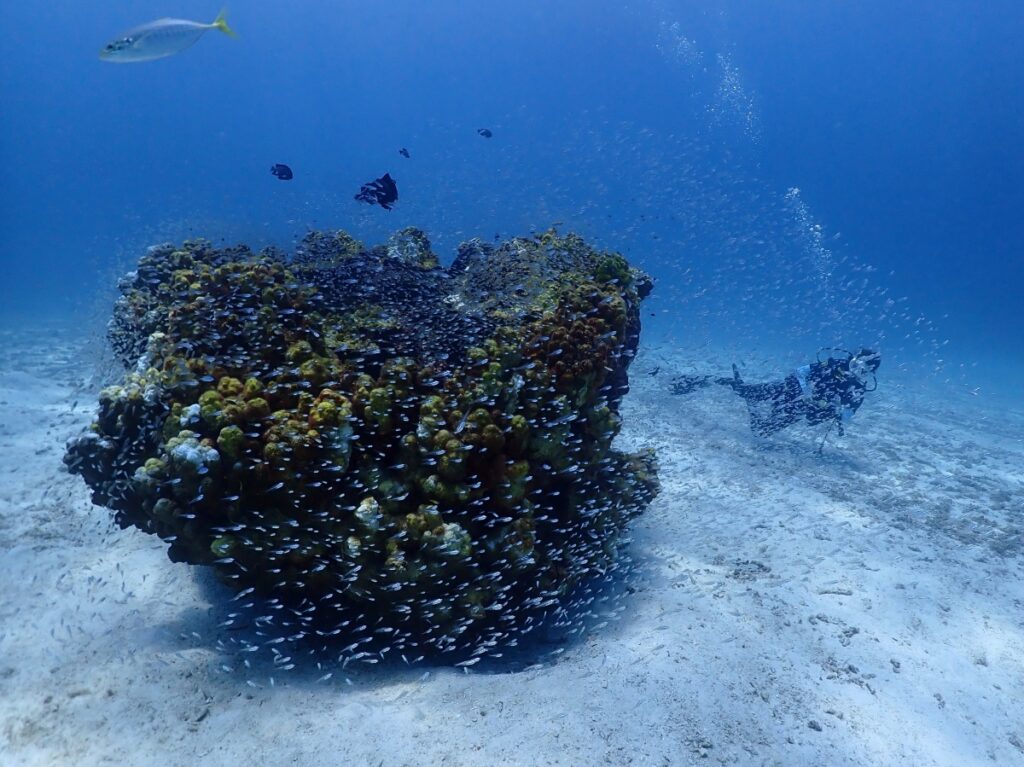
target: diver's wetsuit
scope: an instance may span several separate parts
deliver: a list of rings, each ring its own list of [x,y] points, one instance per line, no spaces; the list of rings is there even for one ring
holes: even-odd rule
[[[850,371],[848,360],[831,358],[823,362],[817,362],[801,367],[781,381],[746,385],[735,372],[734,377],[717,379],[716,383],[729,386],[744,398],[748,407],[751,429],[757,436],[768,436],[803,419],[812,425],[834,420],[842,435],[844,423],[861,405],[867,390],[865,384]]]

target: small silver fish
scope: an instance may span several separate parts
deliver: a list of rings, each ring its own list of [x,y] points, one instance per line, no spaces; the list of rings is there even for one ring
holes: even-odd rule
[[[132,63],[154,60],[176,54],[193,45],[208,29],[216,29],[232,37],[238,36],[227,24],[225,11],[222,11],[212,23],[206,24],[180,19],[164,18],[135,28],[107,44],[99,53],[100,60],[116,63]]]

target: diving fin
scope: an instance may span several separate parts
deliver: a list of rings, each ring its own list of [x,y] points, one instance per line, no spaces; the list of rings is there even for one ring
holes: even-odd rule
[[[705,375],[684,375],[673,378],[671,382],[672,394],[679,395],[684,395],[689,394],[698,389],[709,385],[711,376]]]

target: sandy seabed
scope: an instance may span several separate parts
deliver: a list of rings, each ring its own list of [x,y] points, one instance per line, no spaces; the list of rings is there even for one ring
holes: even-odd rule
[[[675,360],[668,349],[648,349],[634,367],[633,390],[624,402],[621,447],[655,446],[660,456],[662,493],[632,528],[630,587],[614,620],[527,666],[473,673],[445,667],[350,667],[323,681],[323,669],[301,667],[270,680],[274,668],[243,669],[217,648],[230,596],[200,570],[170,563],[159,539],[115,528],[107,511],[91,505],[84,484],[61,469],[62,445],[90,421],[96,391],[83,383],[82,341],[69,328],[0,332],[0,765],[426,765],[908,765],[1024,765],[1024,408],[994,408],[986,399],[919,397],[885,386],[871,396],[842,440],[833,436],[819,455],[820,430],[795,429],[767,442],[750,436],[742,402],[721,388],[673,398],[665,390]]]

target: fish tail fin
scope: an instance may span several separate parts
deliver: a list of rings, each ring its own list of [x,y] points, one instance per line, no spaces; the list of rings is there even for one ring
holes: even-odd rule
[[[227,8],[221,10],[211,26],[226,34],[231,37],[237,38],[238,36],[236,32],[228,25],[226,17],[227,15]]]

